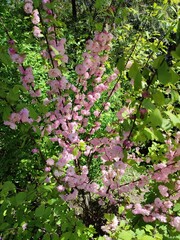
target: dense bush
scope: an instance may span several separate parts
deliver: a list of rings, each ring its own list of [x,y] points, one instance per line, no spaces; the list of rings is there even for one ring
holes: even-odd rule
[[[178,22],[179,6],[176,1],[120,1],[85,1],[33,0],[12,2],[11,6],[4,0],[0,18],[3,27],[0,31],[2,35],[0,61],[1,77],[1,129],[2,137],[0,141],[2,157],[0,164],[1,190],[0,197],[0,236],[4,239],[147,239],[179,239],[180,223],[180,203],[179,154],[180,124],[179,101],[180,45],[179,40],[180,26]],[[12,14],[17,14],[13,21],[9,20]]]

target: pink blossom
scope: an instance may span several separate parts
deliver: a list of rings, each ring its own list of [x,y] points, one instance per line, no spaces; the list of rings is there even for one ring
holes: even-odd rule
[[[64,54],[65,55],[62,55],[61,59],[64,63],[68,63],[68,56]]]
[[[20,111],[21,120],[23,123],[27,122],[31,122],[31,120],[29,118],[29,110],[25,108]]]
[[[51,170],[51,168],[49,167],[45,167],[45,172],[50,172]]]
[[[150,215],[150,210],[144,209],[142,208],[141,204],[137,203],[136,205],[135,203],[135,209],[133,211],[134,214],[140,214],[148,216]]]
[[[4,124],[8,126],[12,129],[14,130],[17,129],[17,125],[16,124],[9,121],[4,121]]]
[[[35,148],[33,149],[32,150],[33,155],[34,154],[39,152],[40,151],[36,148]]]
[[[95,112],[94,110],[94,116],[98,117],[100,113],[97,109]]]
[[[54,69],[50,69],[48,73],[49,77],[54,78],[61,76],[61,71],[57,68],[52,68]]]
[[[33,32],[34,36],[40,38],[38,37],[42,37],[41,30],[39,27],[35,26],[33,28]]]
[[[31,14],[33,10],[33,7],[31,2],[27,2],[24,6],[24,10],[27,14]]]
[[[159,208],[162,207],[163,203],[162,202],[159,198],[156,198],[154,201],[155,207]]]
[[[46,160],[46,164],[49,166],[53,166],[54,164],[54,160],[50,158]]]
[[[57,187],[58,192],[61,192],[65,190],[64,186],[60,185]]]
[[[75,69],[75,70],[78,75],[82,75],[85,74],[85,73],[87,70],[86,66],[82,64],[80,64],[76,66]]]
[[[178,230],[176,231],[180,231],[180,217],[175,217],[171,220],[170,224]]]
[[[20,55],[15,53],[16,54],[12,54],[11,57],[11,58],[15,63],[22,64],[24,62],[25,56],[24,55]]]
[[[159,185],[158,188],[162,196],[167,197],[169,196],[168,191],[167,193],[168,189],[167,187],[163,185]]]
[[[37,9],[36,8],[33,12],[33,14],[32,23],[36,25],[40,22],[39,13]]]

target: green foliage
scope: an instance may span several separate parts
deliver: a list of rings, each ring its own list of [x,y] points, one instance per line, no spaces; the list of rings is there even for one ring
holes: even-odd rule
[[[93,226],[85,227],[81,220],[77,219],[74,215],[74,210],[70,210],[67,204],[63,203],[59,197],[56,191],[53,186],[52,190],[47,195],[46,183],[39,179],[36,184],[29,183],[26,189],[19,189],[10,181],[6,182],[0,186],[0,235],[4,240],[8,239],[27,239],[27,240],[32,238],[37,239],[41,238],[44,239],[83,239],[90,239],[94,235],[95,231]]]

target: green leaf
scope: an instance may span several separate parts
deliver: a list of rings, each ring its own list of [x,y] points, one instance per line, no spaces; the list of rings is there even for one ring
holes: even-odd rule
[[[173,84],[177,83],[180,79],[179,75],[172,69],[170,69],[171,83]]]
[[[41,0],[33,0],[33,4],[35,9],[39,7]]]
[[[125,61],[124,57],[122,57],[118,60],[117,67],[120,72],[124,70],[125,68]]]
[[[33,106],[28,106],[29,114],[32,119],[37,119],[39,115],[38,114],[36,111]]]
[[[154,140],[155,138],[154,132],[150,129],[148,128],[144,128],[143,132],[144,134],[148,139],[149,140]]]
[[[135,235],[133,231],[129,230],[122,230],[122,232],[118,234],[118,237],[121,237],[119,239],[125,240],[129,240],[133,239],[134,235]]]
[[[44,217],[47,218],[51,215],[51,208],[49,207],[47,207],[44,212]]]
[[[174,114],[169,111],[165,111],[165,115],[166,113],[168,115],[170,119],[173,124],[173,126],[178,126],[180,123],[180,119]]]
[[[169,69],[166,62],[162,62],[164,63],[158,68],[158,78],[161,83],[165,85],[166,84],[170,83],[171,81],[171,75],[173,74],[170,74]]]
[[[171,52],[172,56],[177,59],[180,59],[180,44],[179,44],[176,49],[176,50]],[[180,25],[180,24],[179,23],[179,25]]]
[[[2,223],[0,226],[0,231],[3,231],[9,227],[9,223]]]
[[[95,5],[96,10],[97,9],[101,9],[103,6],[105,2],[105,0],[96,0]]]
[[[118,209],[118,213],[121,214],[122,214],[125,208],[123,207],[125,206],[120,206]]]
[[[172,125],[171,121],[169,119],[165,119],[163,118],[162,126],[161,126],[163,130],[167,130],[171,129]]]
[[[63,233],[61,236],[60,240],[69,240],[74,239],[70,237],[72,237],[72,233],[70,232],[65,232],[67,233]]]
[[[51,238],[50,239],[50,235],[51,234],[47,233],[43,236],[42,240],[50,240]]]
[[[148,224],[145,226],[145,230],[150,233],[152,233],[150,232],[154,229],[153,226],[152,226]]]
[[[43,203],[41,206],[40,204],[40,206],[36,208],[35,212],[35,216],[38,217],[42,217],[44,215],[45,207]]]
[[[113,214],[111,214],[105,213],[104,216],[105,219],[109,221],[112,221],[114,219],[115,215]]]
[[[151,99],[144,99],[142,103],[142,107],[150,110],[154,110],[156,107],[155,106],[151,101]]]
[[[79,151],[80,150],[76,147],[75,147],[72,152],[73,155],[76,156],[78,155]]]
[[[10,115],[12,111],[11,107],[7,106],[4,108],[3,115],[3,119],[4,121],[8,120]]]
[[[57,202],[57,199],[55,198],[51,198],[53,199],[49,199],[48,202],[49,205],[52,205]]]
[[[165,101],[164,94],[160,91],[156,91],[156,93],[152,95],[153,99],[157,105],[162,106],[160,105],[164,105]]]
[[[140,90],[138,89],[142,88],[142,82],[141,84],[142,78],[142,76],[139,70],[139,64],[138,66],[137,62],[134,62],[132,66],[129,71],[129,74],[130,78],[134,79],[134,89],[136,90]]]
[[[11,101],[14,102],[18,100],[19,98],[19,92],[16,91],[16,89],[14,90],[15,89],[11,89],[7,95],[7,97],[6,95],[7,100],[11,102]]]
[[[149,121],[150,121],[153,127],[160,126],[162,125],[162,120],[163,122],[162,116],[160,110],[156,108],[154,111],[153,110],[149,117]]]
[[[153,63],[153,67],[156,69],[158,69],[162,63],[165,57],[166,56],[163,55],[159,56],[155,59]]]
[[[173,211],[178,212],[180,211],[180,203],[176,203],[174,206]]]
[[[58,235],[59,234],[53,233],[51,236],[52,240],[59,240],[60,239]]]
[[[16,187],[15,186],[11,181],[6,181],[8,182],[5,182],[2,189],[2,194],[4,192],[15,191]]]
[[[172,89],[171,90],[171,97],[173,102],[180,101],[180,97],[178,92]]]
[[[15,198],[16,200],[17,205],[21,205],[24,201],[26,198],[26,193],[25,192],[21,192],[17,194]]]
[[[164,142],[164,137],[162,133],[157,129],[153,129],[154,134],[156,139],[161,142]]]
[[[7,54],[7,50],[4,46],[0,46],[0,61],[6,65],[11,65],[12,61],[8,53]]]
[[[146,235],[142,237],[141,240],[154,240],[156,238]]]
[[[95,26],[96,31],[101,32],[103,29],[103,23],[96,23]]]

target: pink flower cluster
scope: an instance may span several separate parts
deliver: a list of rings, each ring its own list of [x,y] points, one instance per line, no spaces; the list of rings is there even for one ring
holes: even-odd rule
[[[13,45],[14,45],[14,42],[8,42],[12,45],[11,46],[8,51],[11,58],[13,62],[14,62],[20,65],[21,64],[24,62],[25,56],[24,54],[18,54],[15,49]]]
[[[22,75],[21,79],[22,81],[22,83],[26,90],[28,90],[31,96],[34,97],[40,97],[41,93],[40,89],[35,90],[34,87],[35,87],[34,78],[33,74],[32,69],[33,68],[29,67],[25,69],[23,65],[23,63],[25,59],[25,55],[23,54],[18,54],[15,48],[15,42],[12,40],[10,40],[9,43],[10,47],[8,51],[10,56],[12,60],[13,61],[19,65],[19,70]]]
[[[16,124],[21,122],[22,123],[27,123],[32,124],[33,120],[33,119],[29,117],[29,113],[28,109],[25,108],[23,109],[18,113],[12,113],[9,118],[9,121],[4,121],[4,124],[9,126],[12,129],[16,129],[17,127],[17,125]]]
[[[33,10],[33,0],[24,0],[25,6],[24,4],[24,9],[25,13],[30,14],[32,14]]]
[[[108,55],[106,54],[102,54],[103,51],[103,53],[109,51],[111,47],[110,46],[111,41],[113,38],[112,34],[104,31],[100,33],[96,33],[94,39],[92,40],[88,40],[86,44],[86,48],[87,52],[84,52],[83,55],[84,61],[80,64],[76,66],[75,70],[76,72],[79,76],[79,83],[84,87],[84,91],[86,91],[88,82],[84,81],[89,79],[93,76],[95,76],[94,83],[101,83],[95,87],[97,88],[93,90],[99,93],[100,93],[107,89],[107,84],[117,78],[118,74],[119,73],[117,69],[115,70],[114,74],[110,77],[108,79],[105,86],[102,82],[102,77],[106,69],[104,64],[108,59]]]
[[[33,28],[33,35],[38,38],[42,37],[43,36],[41,32],[41,29],[37,26],[35,25],[38,25],[40,23],[40,19],[38,10],[37,9],[33,10],[33,1],[31,0],[25,0],[24,3],[25,1],[24,9],[25,13],[33,15],[32,16],[32,22],[35,26]]]

